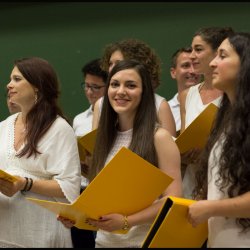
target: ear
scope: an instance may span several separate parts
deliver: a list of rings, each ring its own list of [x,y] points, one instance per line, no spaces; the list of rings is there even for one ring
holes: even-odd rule
[[[170,68],[170,72],[172,79],[176,79],[176,69],[172,67]]]

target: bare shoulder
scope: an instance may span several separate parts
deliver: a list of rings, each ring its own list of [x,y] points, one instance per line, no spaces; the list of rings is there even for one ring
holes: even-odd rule
[[[156,130],[155,135],[154,137],[156,141],[160,141],[164,140],[169,139],[173,140],[172,135],[164,128],[160,127]]]

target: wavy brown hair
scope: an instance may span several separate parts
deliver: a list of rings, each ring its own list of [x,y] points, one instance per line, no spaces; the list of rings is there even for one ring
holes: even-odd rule
[[[124,57],[125,60],[132,59],[136,60],[141,63],[145,65],[152,79],[153,88],[156,89],[160,84],[161,62],[160,58],[159,58],[154,49],[152,49],[149,45],[142,41],[137,39],[129,38],[131,39],[126,39],[113,43],[107,45],[104,49],[103,58],[102,56],[101,62],[101,66],[103,70],[108,72],[110,59],[111,55],[116,51],[120,51]]]
[[[51,65],[45,60],[41,58],[36,57],[26,58],[19,59],[14,62],[14,66],[16,66],[26,80],[33,86],[38,90],[37,95],[37,100],[36,102],[28,113],[26,117],[26,130],[27,128],[26,143],[24,147],[18,155],[20,157],[27,155],[27,159],[34,154],[35,156],[40,153],[37,148],[38,143],[51,126],[56,119],[58,115],[64,118],[68,121],[57,104],[57,100],[59,95],[59,82],[56,73]]]

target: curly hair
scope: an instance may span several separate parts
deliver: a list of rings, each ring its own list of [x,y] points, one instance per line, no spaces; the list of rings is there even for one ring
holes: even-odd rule
[[[132,59],[136,60],[141,63],[145,65],[152,79],[153,87],[155,90],[160,84],[161,62],[160,58],[157,55],[155,51],[151,47],[141,40],[130,38],[131,39],[126,39],[113,43],[107,45],[104,49],[103,58],[102,56],[101,62],[101,66],[104,71],[108,71],[109,67],[110,58],[112,54],[116,51],[120,51],[124,57],[125,60]]]
[[[238,74],[238,78],[236,86],[235,103],[230,103],[228,96],[224,93],[221,105],[218,112],[214,127],[211,133],[204,151],[200,160],[200,167],[196,174],[197,185],[194,191],[194,197],[203,199],[207,199],[208,171],[208,161],[210,153],[215,144],[222,134],[224,139],[219,164],[218,178],[216,180],[216,184],[221,191],[227,189],[227,193],[228,197],[233,197],[238,196],[250,191],[250,154],[250,112],[249,108],[250,104],[250,60],[249,56],[250,52],[250,33],[239,32],[229,36],[228,40],[232,47],[238,55],[240,59],[240,69]],[[245,230],[250,228],[250,219],[246,218],[237,218],[236,222]]]

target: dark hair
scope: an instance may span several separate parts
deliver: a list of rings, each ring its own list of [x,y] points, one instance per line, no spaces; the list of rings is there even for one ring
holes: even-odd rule
[[[223,40],[234,33],[233,29],[230,27],[203,27],[205,28],[201,28],[195,32],[194,36],[201,36],[201,37],[205,42],[209,44],[214,51],[216,51],[218,47],[219,47]]]
[[[177,49],[173,54],[171,58],[171,66],[172,68],[176,68],[177,63],[177,59],[180,54],[185,52],[186,53],[190,53],[192,52],[192,48],[190,47],[184,47]]]
[[[59,115],[66,119],[63,114],[61,110],[57,104],[57,100],[59,95],[59,84],[58,79],[56,73],[50,64],[45,60],[41,58],[35,57],[25,58],[19,59],[14,62],[14,66],[16,66],[26,80],[33,86],[38,90],[37,95],[37,101],[28,113],[26,117],[26,124],[27,134],[26,138],[27,142],[24,147],[18,155],[20,157],[27,155],[27,158],[34,154],[40,153],[37,149],[38,142],[48,130],[57,117]]]
[[[89,62],[83,66],[81,70],[84,76],[84,77],[88,74],[92,75],[97,76],[103,79],[103,81],[106,85],[107,75],[107,71],[102,70],[100,63],[101,63],[100,58],[98,58]]]
[[[127,69],[134,69],[141,76],[143,92],[142,93],[141,100],[136,113],[133,126],[133,134],[131,143],[129,147],[131,150],[146,160],[157,166],[158,165],[154,143],[154,134],[157,122],[157,117],[155,105],[154,93],[150,76],[144,65],[137,61],[133,60],[123,60],[115,65],[109,74],[107,82],[109,87],[111,78],[118,72]],[[96,141],[93,155],[93,159],[91,169],[90,179],[93,179],[104,166],[107,157],[114,143],[117,133],[117,120],[118,116],[110,104],[108,97],[108,87],[105,94],[98,128]]]
[[[103,56],[101,60],[101,66],[103,70],[108,71],[110,58],[112,54],[116,51],[120,51],[124,57],[124,59],[128,60],[131,59],[136,60],[145,65],[152,79],[153,88],[156,89],[160,84],[161,63],[160,59],[152,48],[144,42],[140,40],[131,38],[129,39],[124,39],[120,41],[113,43],[107,45],[104,50]]]
[[[238,80],[236,86],[235,103],[230,103],[228,96],[224,93],[220,109],[219,108],[215,124],[201,158],[200,167],[196,175],[197,185],[194,191],[194,196],[201,198],[206,199],[207,195],[207,186],[208,182],[207,178],[208,160],[210,153],[216,142],[222,135],[224,139],[223,145],[219,162],[218,179],[216,180],[216,184],[222,192],[224,188],[228,188],[227,193],[228,197],[234,197],[250,191],[250,154],[250,111],[248,107],[250,106],[250,51],[250,33],[246,33],[238,32],[228,38],[229,42],[240,58],[240,69],[238,75]],[[237,218],[236,221],[245,229],[250,228],[250,219],[242,218]]]

